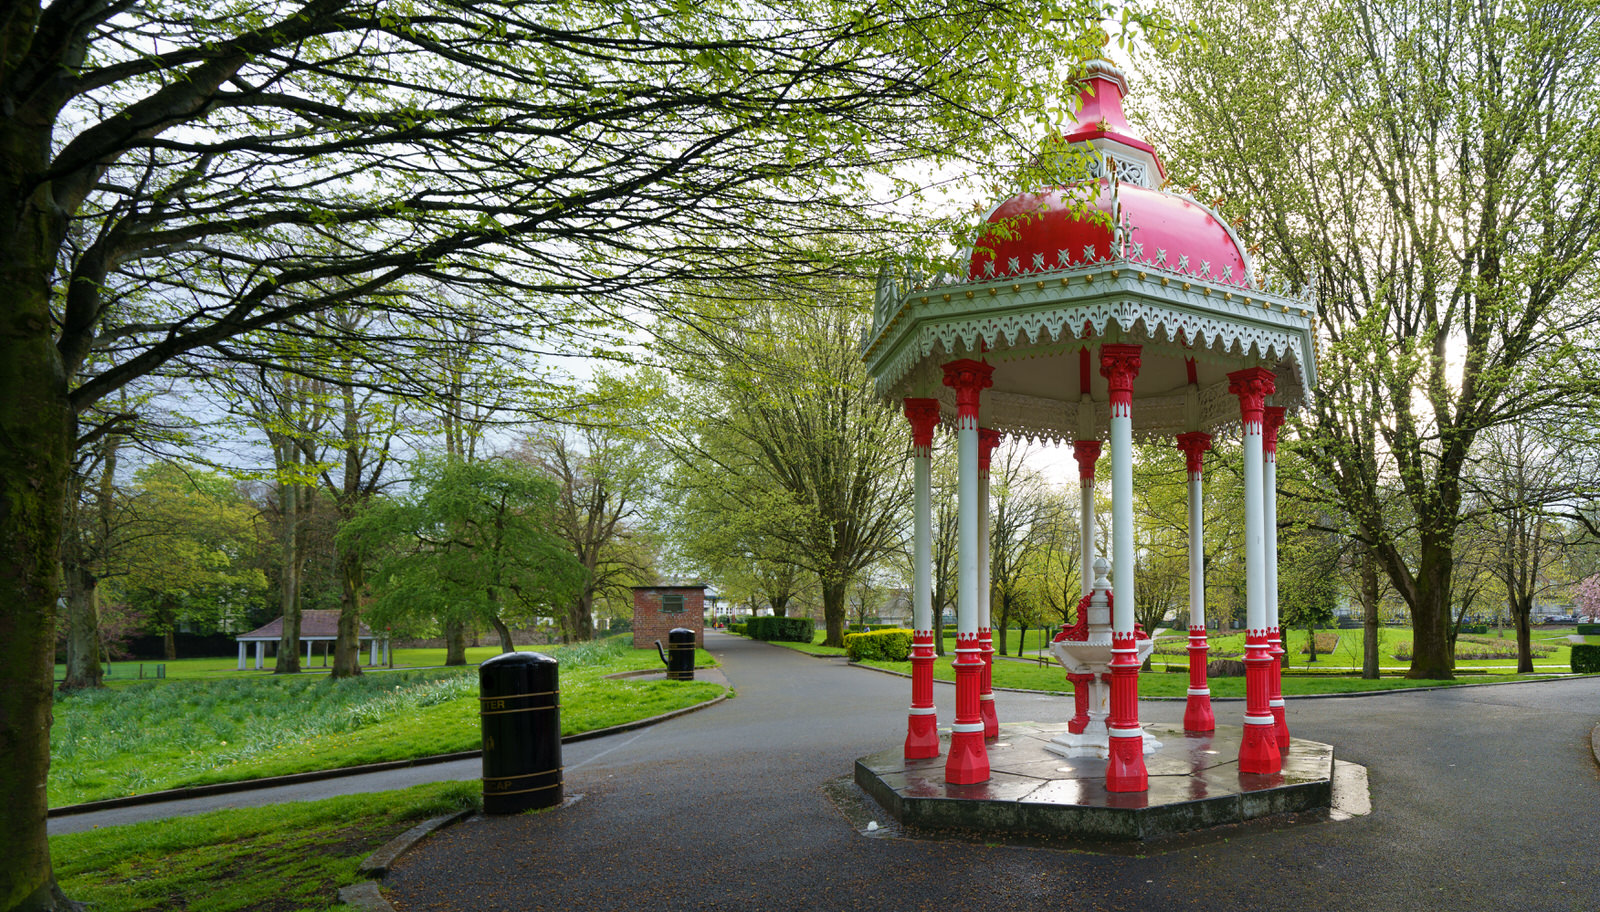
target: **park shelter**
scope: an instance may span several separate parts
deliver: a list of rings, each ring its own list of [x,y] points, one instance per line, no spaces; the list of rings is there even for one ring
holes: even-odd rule
[[[310,664],[313,646],[316,642],[333,643],[337,638],[339,610],[305,610],[301,612],[299,644],[303,644],[306,654],[306,664]],[[261,671],[266,645],[280,643],[285,619],[281,616],[259,628],[236,638],[238,645],[238,670],[245,670],[247,645],[254,644],[254,668]],[[369,655],[368,667],[380,664],[380,644],[386,649],[387,644],[371,632],[365,624],[358,624],[358,643],[368,647]]]
[[[1237,433],[1243,460],[1247,597],[1247,692],[1240,770],[1277,773],[1289,738],[1281,694],[1281,640],[1277,621],[1274,474],[1277,426],[1315,384],[1314,292],[1267,280],[1255,272],[1247,248],[1214,207],[1170,186],[1156,150],[1134,134],[1121,109],[1128,84],[1118,67],[1103,59],[1090,62],[1073,128],[1056,148],[1084,152],[1081,179],[1004,199],[988,214],[986,231],[952,271],[934,275],[880,275],[862,353],[880,398],[905,412],[914,433],[914,671],[905,752],[907,759],[937,757],[940,749],[932,689],[930,459],[935,427],[953,428],[958,454],[958,598],[955,714],[944,775],[950,784],[978,783],[990,779],[985,741],[998,733],[990,681],[992,665],[987,572],[988,456],[1004,436],[1073,445],[1082,483],[1081,619],[1090,604],[1097,538],[1092,480],[1103,446],[1109,444],[1113,503],[1109,542],[1108,623],[1100,630],[1081,627],[1075,635],[1111,655],[1106,675],[1073,677],[1080,713],[1087,684],[1109,687],[1107,789],[1136,793],[1148,789],[1138,705],[1139,633],[1134,624],[1133,440],[1169,441],[1187,455],[1190,507],[1190,687],[1184,727],[1201,732],[1215,726],[1206,682],[1201,490],[1204,455],[1219,432]]]

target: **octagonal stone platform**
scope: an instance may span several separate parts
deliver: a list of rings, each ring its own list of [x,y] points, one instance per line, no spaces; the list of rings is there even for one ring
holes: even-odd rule
[[[1007,723],[988,747],[992,779],[977,785],[951,785],[943,779],[950,733],[941,730],[941,755],[933,760],[905,760],[900,745],[856,760],[854,781],[904,826],[933,829],[958,829],[1098,840],[1147,841],[1280,814],[1330,808],[1332,801],[1333,747],[1317,742],[1294,738],[1279,774],[1263,775],[1240,773],[1237,761],[1243,729],[1225,726],[1205,735],[1186,734],[1178,725],[1146,724],[1143,729],[1163,746],[1145,756],[1150,788],[1142,793],[1111,793],[1104,786],[1107,760],[1099,757],[1064,758],[1048,751],[1045,744],[1066,731],[1066,724]]]

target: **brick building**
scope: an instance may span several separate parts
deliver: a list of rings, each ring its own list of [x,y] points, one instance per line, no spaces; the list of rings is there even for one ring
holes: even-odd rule
[[[672,585],[671,586],[633,587],[633,647],[650,649],[658,638],[665,646],[669,630],[680,627],[695,631],[697,647],[704,648],[704,608],[706,585]]]

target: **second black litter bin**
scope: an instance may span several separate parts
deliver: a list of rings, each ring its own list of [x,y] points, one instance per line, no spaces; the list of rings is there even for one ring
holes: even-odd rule
[[[660,640],[655,641],[659,652],[667,668],[667,680],[694,680],[696,635],[693,630],[685,628],[673,628],[668,635],[668,649],[663,653]]]
[[[564,800],[560,737],[558,662],[553,657],[533,652],[512,652],[490,658],[480,665],[480,707],[483,745],[482,766],[484,809],[485,814],[506,814],[558,805]]]

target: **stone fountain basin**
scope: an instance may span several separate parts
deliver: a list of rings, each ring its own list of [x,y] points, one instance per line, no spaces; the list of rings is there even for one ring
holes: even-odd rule
[[[1088,641],[1063,640],[1050,643],[1050,652],[1069,674],[1099,674],[1108,673],[1113,656],[1111,644]],[[1135,640],[1137,650],[1136,659],[1141,666],[1154,649],[1154,639]]]

